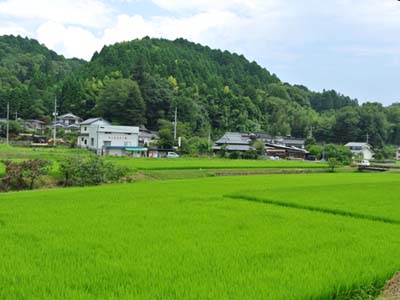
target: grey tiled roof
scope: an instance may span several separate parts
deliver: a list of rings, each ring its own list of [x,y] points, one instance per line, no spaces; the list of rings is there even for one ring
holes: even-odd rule
[[[226,132],[224,136],[217,141],[215,143],[218,145],[226,144],[243,145],[249,145],[251,141],[250,136],[250,135],[246,133],[234,132]]]
[[[348,143],[344,146],[351,147],[359,147],[368,146],[370,145],[364,142],[350,142]]]
[[[229,144],[231,145],[226,145],[226,150],[229,151],[245,151],[254,150],[254,148],[248,145],[235,145]],[[215,146],[214,145],[213,150],[222,150],[220,149],[224,146]]]
[[[95,122],[100,120],[104,120],[105,121],[103,118],[99,117],[95,118],[91,118],[84,121],[79,124],[82,125],[90,125]]]

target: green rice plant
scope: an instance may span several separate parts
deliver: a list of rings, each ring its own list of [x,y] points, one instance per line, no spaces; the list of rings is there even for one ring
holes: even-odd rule
[[[232,200],[223,195],[263,190],[269,188],[277,193],[292,189],[297,190],[298,195],[309,189],[332,185],[353,187],[353,193],[360,192],[362,184],[376,184],[376,189],[400,182],[395,174],[314,174],[310,175],[281,175],[238,177],[219,177],[185,180],[143,182],[131,184],[2,194],[0,200],[0,299],[241,299],[306,300],[349,299],[374,294],[400,267],[400,244],[399,225],[307,210],[290,208],[249,201]],[[322,195],[329,196],[334,188]],[[371,199],[377,194],[365,195]],[[380,194],[385,198],[385,190]]]
[[[400,223],[400,187],[396,178],[387,182],[373,182],[351,183],[343,182],[342,177],[332,178],[331,182],[322,184],[317,186],[303,186],[284,189],[277,189],[271,186],[258,190],[245,190],[228,195],[233,198],[240,199],[244,199],[295,208],[311,210],[342,215],[347,215],[359,218],[363,218],[374,219],[386,222],[396,223]],[[378,177],[377,174],[372,176]]]
[[[80,149],[74,149],[60,146],[55,148],[49,147],[44,147],[40,148],[36,147],[23,147],[11,146],[3,144],[0,144],[0,159],[33,159],[37,158],[42,159],[49,159],[47,160],[63,158],[67,156],[84,155],[95,155],[91,152],[86,150]]]
[[[215,169],[213,170],[222,169],[326,169],[328,168],[327,164],[313,162],[295,161],[282,160],[278,161],[270,160],[235,160],[216,158],[186,158],[184,157],[176,159],[135,158],[117,157],[107,157],[107,159],[115,163],[123,165],[135,170],[173,170],[196,169]]]

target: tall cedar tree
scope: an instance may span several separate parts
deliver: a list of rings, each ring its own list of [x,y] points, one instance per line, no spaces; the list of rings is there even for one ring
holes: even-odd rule
[[[135,126],[144,125],[146,120],[145,117],[145,104],[143,99],[137,82],[127,79],[120,79],[112,80],[104,89],[100,95],[99,100],[99,113],[107,119],[117,124],[130,125]]]

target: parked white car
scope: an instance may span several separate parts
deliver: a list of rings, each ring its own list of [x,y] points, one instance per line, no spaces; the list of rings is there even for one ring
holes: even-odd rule
[[[369,160],[364,159],[364,160],[361,161],[360,165],[363,166],[370,166],[370,164]]]
[[[269,158],[272,160],[280,160],[280,157],[278,156],[270,156]]]
[[[168,152],[166,156],[168,158],[179,158],[180,157],[179,154],[178,154],[174,152]]]

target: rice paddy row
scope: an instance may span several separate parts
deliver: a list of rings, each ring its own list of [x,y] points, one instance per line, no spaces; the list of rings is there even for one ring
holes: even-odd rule
[[[350,299],[365,289],[376,291],[400,268],[400,225],[329,214],[322,212],[290,208],[256,202],[232,200],[227,195],[249,195],[271,199],[297,199],[306,205],[368,214],[396,219],[400,206],[395,196],[387,193],[388,188],[400,182],[397,174],[314,174],[310,175],[280,175],[143,182],[131,184],[3,194],[0,198],[0,287],[0,299],[277,299]],[[378,195],[386,205],[379,205]],[[393,212],[387,210],[391,204]]]

